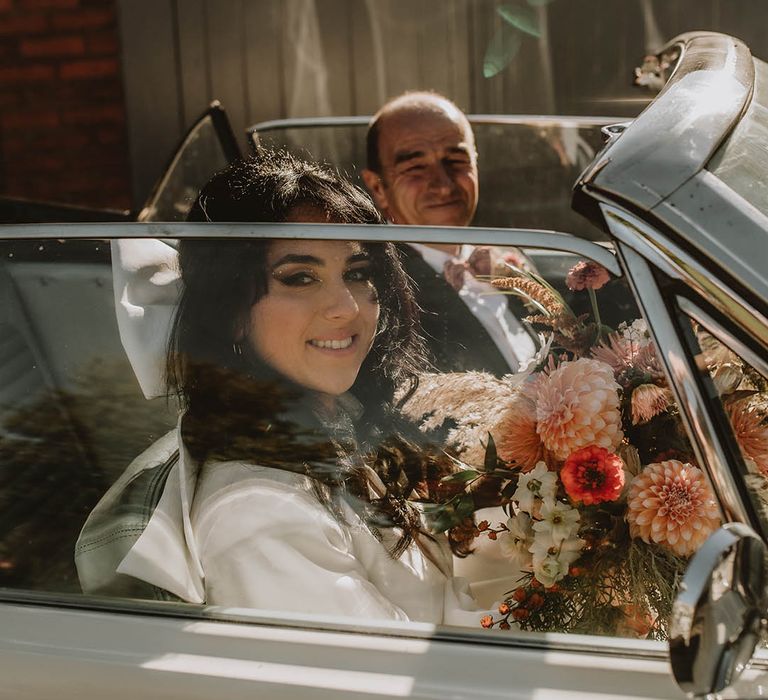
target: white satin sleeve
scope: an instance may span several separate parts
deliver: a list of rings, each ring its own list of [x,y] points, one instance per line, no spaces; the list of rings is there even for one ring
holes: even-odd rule
[[[177,251],[167,242],[155,239],[121,239],[111,241],[111,249],[116,318],[122,344],[146,399],[165,395],[164,367],[166,347],[180,289],[180,276]]]
[[[206,600],[208,604],[375,619],[408,620],[407,615],[370,581],[363,566],[353,550],[353,542],[347,528],[329,513],[313,494],[300,488],[266,478],[253,478],[216,491],[193,508],[192,522],[205,577]]]

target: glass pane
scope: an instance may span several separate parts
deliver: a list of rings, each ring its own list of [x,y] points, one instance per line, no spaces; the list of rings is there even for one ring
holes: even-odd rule
[[[711,330],[691,320],[691,327],[695,341],[694,350],[697,366],[711,381],[708,385],[713,396],[723,409],[722,417],[727,421],[739,453],[743,459],[740,477],[744,479],[758,515],[763,520],[764,526],[768,525],[768,378],[741,356],[712,334]]]
[[[101,241],[0,241],[0,586],[43,590],[80,591],[73,559],[74,543],[85,517],[133,458],[173,425],[165,400],[148,401],[142,396],[120,343],[115,318],[109,244]]]
[[[206,115],[192,130],[177,152],[172,162],[151,198],[137,219],[142,222],[159,221],[184,221],[199,191],[212,175],[226,166],[229,162],[223,148],[212,118]]]
[[[570,203],[573,183],[602,146],[601,124],[583,123],[577,126],[567,122],[537,122],[532,120],[528,123],[497,124],[473,123],[479,157],[478,162],[481,197],[473,224],[488,227],[526,227],[571,232],[592,240],[601,234],[582,217],[571,210]],[[358,125],[271,129],[258,133],[260,143],[268,147],[285,148],[305,158],[330,162],[363,188],[360,172],[366,163],[365,146],[366,124]]]
[[[181,241],[178,250],[156,240],[84,241],[5,241],[2,246],[0,387],[0,574],[4,585],[15,588],[159,599],[316,616],[326,619],[421,621],[465,626],[663,637],[673,590],[689,556],[718,519],[707,487],[695,466],[657,359],[625,281],[566,251],[458,246],[450,252],[419,244],[255,238]],[[704,515],[692,540],[681,544],[686,514],[666,492],[656,494],[658,514],[680,526],[658,535],[647,523],[648,491],[683,474],[695,486]]]

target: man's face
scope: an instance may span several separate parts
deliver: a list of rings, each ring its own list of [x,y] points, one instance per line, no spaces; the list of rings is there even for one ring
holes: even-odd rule
[[[476,210],[478,195],[478,181],[474,140],[469,124],[460,115],[448,112],[414,108],[400,110],[390,115],[385,115],[380,123],[379,150],[382,173],[378,174],[368,170],[363,171],[364,180],[378,207],[393,224],[465,226],[470,223]]]

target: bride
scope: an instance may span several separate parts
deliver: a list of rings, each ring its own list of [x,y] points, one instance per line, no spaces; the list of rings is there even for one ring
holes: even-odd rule
[[[443,539],[427,534],[412,496],[426,496],[445,468],[445,456],[397,412],[395,389],[413,385],[425,365],[414,294],[391,243],[292,239],[184,240],[178,249],[182,289],[171,332],[166,373],[169,390],[179,395],[183,409],[178,427],[137,459],[90,515],[77,544],[76,561],[85,592],[115,592],[127,581],[148,583],[158,597],[175,597],[192,603],[366,618],[478,624],[471,600],[452,573],[451,553]],[[285,155],[261,153],[259,157],[238,163],[214,177],[197,198],[196,216],[210,220],[345,223],[380,223],[378,214],[364,194],[330,172]],[[153,490],[160,496],[144,524],[131,530],[119,516],[137,490],[147,503]]]

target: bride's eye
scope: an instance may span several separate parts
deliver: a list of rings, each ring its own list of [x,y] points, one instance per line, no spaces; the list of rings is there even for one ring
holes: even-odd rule
[[[345,274],[345,280],[353,282],[367,282],[371,280],[373,275],[371,265],[366,265],[366,266],[349,269]]]
[[[284,275],[276,275],[276,277],[279,281],[287,286],[297,287],[306,286],[316,281],[316,278],[310,273],[306,271],[300,271]]]

